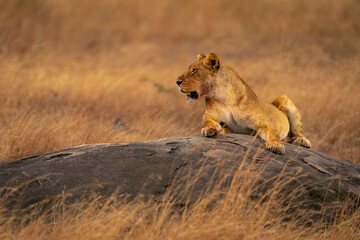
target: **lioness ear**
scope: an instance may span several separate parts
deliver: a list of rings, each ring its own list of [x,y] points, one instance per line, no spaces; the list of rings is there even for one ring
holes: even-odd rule
[[[220,66],[220,62],[217,55],[214,53],[210,53],[210,54],[206,56],[205,60],[203,62],[204,66],[208,68],[216,71],[219,70]]]
[[[197,55],[198,60],[201,60],[205,58],[207,56],[202,53],[201,53]]]

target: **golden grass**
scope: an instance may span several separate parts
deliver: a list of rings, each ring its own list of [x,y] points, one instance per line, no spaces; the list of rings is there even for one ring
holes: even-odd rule
[[[203,101],[188,106],[175,84],[176,78],[196,57],[199,52],[216,52],[222,60],[230,64],[252,87],[260,98],[268,102],[284,93],[291,98],[301,112],[306,134],[316,149],[360,164],[360,19],[360,3],[355,0],[286,1],[282,0],[240,1],[228,0],[214,1],[196,0],[192,1],[136,0],[131,1],[59,0],[0,0],[0,161],[4,162],[49,151],[87,143],[150,140],[164,137],[200,134]],[[317,239],[349,239],[358,237],[359,213],[346,217],[330,226],[320,223],[304,230],[293,222],[283,223],[279,214],[268,214],[262,205],[245,198],[253,207],[254,211],[238,206],[224,210],[222,203],[207,211],[200,202],[187,214],[173,215],[160,204],[135,203],[127,205],[106,206],[106,211],[91,206],[78,214],[63,213],[60,218],[50,222],[39,219],[15,231],[10,223],[1,226],[1,238],[42,239],[134,238],[149,239],[222,239],[287,239],[292,238]],[[272,207],[278,206],[274,200]]]
[[[261,174],[262,170],[256,169],[256,164],[249,166],[241,165],[232,181],[228,190],[223,191],[221,186],[226,180],[226,172],[219,172],[220,177],[215,187],[204,191],[195,202],[189,193],[193,185],[201,174],[202,167],[194,178],[188,178],[187,183],[183,189],[172,188],[161,198],[155,201],[151,200],[144,202],[138,199],[128,203],[113,197],[104,202],[100,197],[90,201],[84,201],[70,205],[63,205],[64,199],[52,207],[48,213],[34,219],[31,218],[39,214],[36,209],[19,219],[15,213],[0,226],[0,239],[7,239],[288,239],[292,238],[303,239],[357,239],[360,235],[360,216],[358,212],[348,216],[345,212],[333,212],[339,216],[331,225],[320,218],[313,218],[314,213],[323,213],[323,211],[313,212],[300,208],[294,211],[289,207],[293,207],[300,203],[293,201],[297,196],[303,194],[295,189],[291,196],[284,197],[281,191],[287,182],[276,180],[273,186],[262,195],[258,193],[257,198],[253,197],[255,182]],[[180,196],[181,203],[192,202],[191,204],[179,207],[178,202],[180,198],[175,196]],[[295,178],[289,175],[288,181]]]

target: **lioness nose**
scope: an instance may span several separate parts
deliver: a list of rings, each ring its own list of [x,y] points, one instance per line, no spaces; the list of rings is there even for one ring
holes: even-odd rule
[[[183,81],[177,80],[176,82],[178,86],[180,86],[182,82]]]

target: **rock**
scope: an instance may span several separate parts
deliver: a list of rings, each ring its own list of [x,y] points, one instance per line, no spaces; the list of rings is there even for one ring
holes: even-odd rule
[[[16,208],[20,209],[28,207],[43,201],[64,197],[71,202],[93,194],[104,196],[116,195],[125,197],[129,201],[137,197],[141,197],[145,199],[161,197],[171,187],[177,194],[180,202],[189,196],[194,200],[208,188],[214,187],[221,180],[221,188],[227,189],[237,175],[237,181],[242,182],[241,172],[245,172],[250,169],[252,173],[257,174],[255,187],[252,196],[256,197],[277,186],[279,180],[283,181],[280,191],[285,197],[298,191],[297,197],[291,200],[302,204],[300,206],[320,210],[324,205],[331,206],[338,206],[340,202],[350,199],[357,200],[360,192],[360,166],[349,161],[291,144],[285,144],[286,150],[286,155],[277,155],[264,149],[264,143],[251,136],[236,134],[228,134],[210,138],[205,138],[200,136],[176,137],[145,142],[93,144],[80,146],[30,157],[1,164],[0,169],[0,183],[1,205],[9,210]],[[182,191],[188,179],[195,179],[191,192]],[[358,208],[357,201],[354,207]]]

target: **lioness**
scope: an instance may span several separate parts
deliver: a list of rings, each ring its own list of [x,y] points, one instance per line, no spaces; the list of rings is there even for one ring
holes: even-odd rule
[[[202,54],[198,54],[198,61],[190,65],[184,73],[178,77],[176,82],[179,87],[181,92],[186,93],[187,100],[197,99],[201,96],[205,97],[206,106],[203,121],[202,135],[206,137],[212,137],[219,133],[229,132],[249,134],[255,131],[266,143],[266,148],[273,152],[280,154],[285,154],[285,148],[281,141],[288,141],[294,144],[309,148],[311,147],[310,141],[304,137],[301,120],[301,116],[294,104],[287,96],[282,96],[275,99],[271,104],[260,102],[254,92],[244,80],[229,66],[219,61],[218,57],[215,53],[211,53],[206,56]]]

